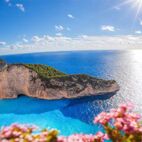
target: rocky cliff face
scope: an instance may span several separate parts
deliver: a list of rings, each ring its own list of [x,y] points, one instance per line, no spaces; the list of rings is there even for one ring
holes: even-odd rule
[[[108,81],[88,76],[89,75],[67,75],[58,77],[46,78],[43,77],[33,70],[28,68],[24,65],[20,65],[16,64],[18,65],[12,65],[2,66],[4,67],[0,69],[0,99],[11,98],[15,98],[19,96],[17,95],[23,94],[28,96],[33,97],[44,99],[51,99],[72,98],[76,98],[84,96],[94,95],[98,95],[106,93],[111,93],[115,92],[119,90],[119,86],[118,85],[114,80],[110,80]]]
[[[4,61],[0,59],[0,72],[4,67],[8,66],[7,65]]]

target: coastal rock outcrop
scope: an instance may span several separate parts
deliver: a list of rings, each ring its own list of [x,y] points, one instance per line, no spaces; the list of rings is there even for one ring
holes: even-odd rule
[[[76,98],[85,96],[96,95],[100,95],[106,93],[111,93],[115,92],[119,90],[119,87],[115,80],[106,80],[100,79],[86,75],[82,74],[68,75],[58,71],[54,68],[42,65],[37,65],[27,64],[29,65],[21,64],[13,64],[9,65],[3,64],[0,68],[0,99],[13,98],[17,98],[19,94],[23,94],[27,96],[32,97],[43,99],[47,99],[51,100],[53,99],[72,98]]]
[[[0,59],[0,71],[6,67],[7,66],[6,62]]]

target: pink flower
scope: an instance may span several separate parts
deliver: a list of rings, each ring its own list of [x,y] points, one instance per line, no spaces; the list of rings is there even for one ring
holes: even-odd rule
[[[115,122],[114,125],[117,129],[122,130],[123,126],[124,125],[120,122]]]
[[[107,124],[111,118],[110,115],[105,112],[100,113],[94,120],[94,123],[99,123],[103,125]]]

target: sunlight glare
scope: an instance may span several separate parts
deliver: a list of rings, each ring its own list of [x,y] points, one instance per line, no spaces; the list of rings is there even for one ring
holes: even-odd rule
[[[123,0],[123,2],[118,5],[120,7],[125,5],[129,5],[133,8],[136,9],[136,17],[135,17],[136,19],[142,10],[142,0]]]

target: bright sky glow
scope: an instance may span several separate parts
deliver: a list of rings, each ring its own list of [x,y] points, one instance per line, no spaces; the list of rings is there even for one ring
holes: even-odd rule
[[[120,3],[118,7],[121,6],[127,5],[125,6],[130,6],[136,10],[136,17],[135,18],[139,17],[138,16],[142,11],[142,0],[122,0],[124,1]]]
[[[142,49],[142,44],[140,40],[142,39],[142,0],[59,0],[4,0],[0,0],[0,54],[9,54],[31,52],[49,51],[84,50],[107,49]]]

